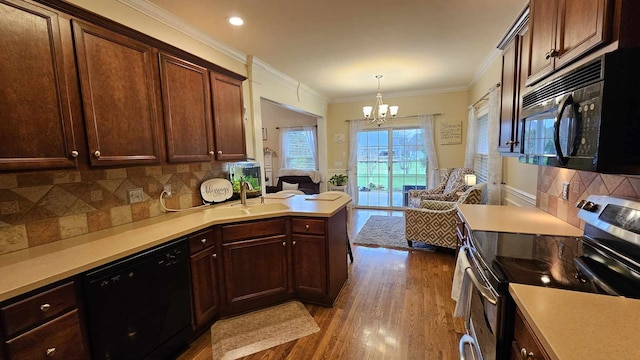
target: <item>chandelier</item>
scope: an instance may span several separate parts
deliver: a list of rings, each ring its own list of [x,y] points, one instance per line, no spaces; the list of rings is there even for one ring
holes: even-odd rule
[[[363,106],[363,113],[366,120],[371,124],[375,123],[379,126],[387,120],[387,113],[389,112],[392,118],[396,117],[398,112],[399,106],[391,106],[383,103],[382,96],[380,88],[380,80],[384,75],[375,75],[378,82],[378,88],[376,97],[376,101],[374,106]]]

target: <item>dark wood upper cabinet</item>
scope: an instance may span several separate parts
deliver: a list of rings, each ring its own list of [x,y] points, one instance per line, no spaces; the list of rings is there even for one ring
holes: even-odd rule
[[[83,22],[73,20],[73,28],[86,126],[91,165],[98,166],[123,165],[157,163],[161,161],[159,148],[157,99],[156,84],[158,75],[157,51],[150,46],[106,29]]]
[[[210,72],[211,86],[213,94],[215,146],[216,156],[216,160],[242,160],[246,159],[246,142],[243,115],[242,81],[226,75],[215,72]]]
[[[77,159],[80,150],[75,138],[77,132],[82,132],[74,122],[73,112],[79,112],[79,96],[75,81],[75,64],[73,60],[73,48],[69,34],[70,28],[69,20],[59,18],[59,14],[43,7],[16,0],[0,0],[0,118],[2,130],[0,132],[0,170],[13,170],[51,168],[72,168],[77,166]]]
[[[514,146],[518,141],[514,138],[518,123],[513,120],[517,118],[517,102],[518,94],[517,90],[518,82],[518,65],[520,53],[520,46],[521,40],[520,36],[515,36],[507,46],[503,49],[502,60],[501,100],[501,113],[500,122],[498,151],[502,153],[509,153],[513,151]]]
[[[530,0],[531,13],[530,32],[530,57],[527,69],[527,84],[533,84],[557,69],[569,63],[609,40],[612,8],[613,0]]]
[[[205,68],[161,52],[159,56],[160,61],[163,109],[168,159],[168,162],[208,161],[214,159],[213,134],[212,113],[209,71]]]

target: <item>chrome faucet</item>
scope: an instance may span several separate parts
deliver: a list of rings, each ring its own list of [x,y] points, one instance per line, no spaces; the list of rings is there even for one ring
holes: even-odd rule
[[[247,182],[243,181],[241,181],[240,186],[240,200],[242,205],[246,205],[247,201],[247,194],[246,194],[249,187],[249,185]]]

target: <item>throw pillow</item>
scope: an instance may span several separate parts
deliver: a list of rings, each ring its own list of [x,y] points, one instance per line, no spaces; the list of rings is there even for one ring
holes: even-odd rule
[[[282,184],[282,190],[297,190],[299,186],[299,184],[297,183],[288,183],[283,181]]]

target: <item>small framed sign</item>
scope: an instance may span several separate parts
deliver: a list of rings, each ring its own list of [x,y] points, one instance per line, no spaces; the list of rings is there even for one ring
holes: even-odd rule
[[[445,145],[452,144],[462,144],[462,122],[445,122],[447,121],[441,123],[440,131],[440,135],[441,144]]]

